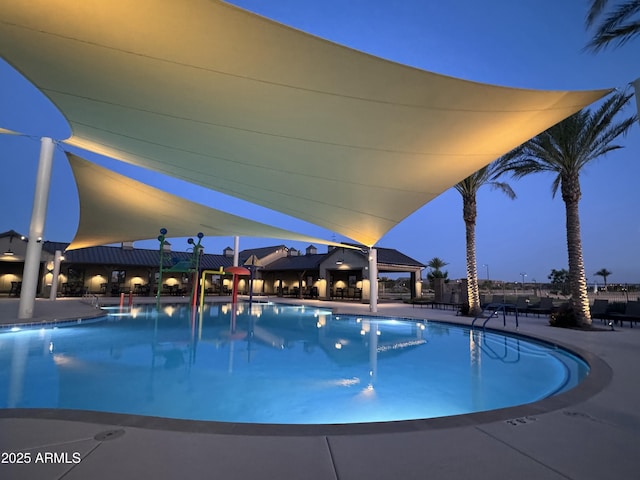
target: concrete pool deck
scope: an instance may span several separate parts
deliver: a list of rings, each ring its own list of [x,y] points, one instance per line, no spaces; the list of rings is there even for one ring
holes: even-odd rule
[[[124,479],[145,477],[157,479],[191,478],[258,479],[409,479],[413,478],[456,479],[568,479],[639,478],[640,457],[637,453],[640,440],[640,328],[616,327],[615,331],[584,331],[550,328],[545,317],[521,317],[518,332],[572,347],[592,362],[591,378],[572,391],[534,404],[478,414],[410,422],[358,426],[293,428],[175,421],[132,416],[50,410],[0,410],[0,479]],[[96,309],[75,298],[54,301],[37,300],[33,323],[64,319],[87,318],[96,314]],[[380,303],[378,314],[431,319],[469,325],[471,319],[457,316],[451,311],[415,308],[399,303]],[[344,313],[368,314],[368,304],[276,299],[283,302],[313,304]],[[0,324],[17,323],[17,299],[0,299]],[[515,332],[514,316],[508,316],[505,329],[500,318],[488,323],[494,329]],[[13,461],[30,453],[30,464],[4,463]],[[222,296],[209,301],[225,301]],[[177,302],[174,297],[162,301]]]

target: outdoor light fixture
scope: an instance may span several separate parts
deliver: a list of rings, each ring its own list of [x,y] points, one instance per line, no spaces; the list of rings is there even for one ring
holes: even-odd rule
[[[490,279],[489,272],[489,264],[483,264],[483,267],[487,268],[486,269],[486,273],[487,281],[491,280]]]

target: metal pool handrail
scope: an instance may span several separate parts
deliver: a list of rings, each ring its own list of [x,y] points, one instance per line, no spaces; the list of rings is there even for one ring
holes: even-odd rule
[[[516,328],[520,327],[519,326],[518,317],[518,311],[517,306],[513,304],[497,303],[490,303],[483,308],[480,314],[477,315],[473,320],[471,324],[471,328],[473,328],[478,318],[483,318],[486,309],[490,309],[491,313],[485,320],[482,325],[482,328],[484,328],[488,321],[494,317],[497,317],[498,312],[502,310],[503,318],[503,326],[506,326],[506,308],[513,308],[515,313],[515,318]]]

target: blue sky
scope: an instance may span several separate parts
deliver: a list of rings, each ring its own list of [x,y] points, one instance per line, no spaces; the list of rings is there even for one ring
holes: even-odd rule
[[[297,0],[237,0],[229,2],[280,22],[330,40],[378,56],[434,72],[475,81],[522,88],[576,90],[614,87],[623,88],[640,75],[640,41],[596,54],[583,51],[589,37],[583,26],[588,2],[543,0],[533,2],[457,0],[445,2],[364,0],[304,2]],[[478,196],[477,253],[479,278],[486,279],[488,264],[490,279],[521,281],[520,272],[527,272],[526,281],[544,281],[552,268],[567,268],[564,204],[559,197],[551,197],[552,176],[542,175],[519,180],[508,180],[518,197],[515,201],[485,186]],[[583,195],[581,206],[583,250],[588,281],[602,280],[592,274],[605,267],[613,272],[608,282],[640,282],[640,219],[637,211],[640,204],[640,126],[634,126],[626,137],[617,142],[625,146],[588,166],[581,179]],[[1,189],[7,202],[0,218],[0,231],[14,229],[28,234],[39,149],[38,136],[46,135],[61,140],[69,135],[69,127],[54,106],[17,73],[0,60],[0,126],[30,134],[27,138],[0,135]],[[386,235],[377,245],[399,250],[424,263],[436,255],[449,263],[447,269],[451,278],[465,277],[465,241],[460,194],[451,189],[413,214]],[[108,159],[76,150],[79,155],[152,185],[195,201],[274,225],[330,239],[345,240],[324,229],[234,199]],[[72,175],[61,149],[56,150],[46,229],[47,240],[71,241],[78,223],[78,199]],[[241,238],[240,249],[282,243],[304,249],[307,245],[289,241]],[[204,239],[206,252],[217,253],[234,242],[230,237]],[[185,239],[170,239],[175,250],[184,250],[188,245]],[[158,241],[138,242],[138,246],[156,248]]]

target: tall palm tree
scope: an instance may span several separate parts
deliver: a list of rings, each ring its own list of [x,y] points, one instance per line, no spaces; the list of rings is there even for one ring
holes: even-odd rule
[[[611,151],[623,147],[612,143],[616,138],[626,133],[636,120],[636,115],[619,120],[618,115],[628,102],[632,95],[624,92],[618,92],[608,97],[599,107],[592,110],[584,109],[548,129],[506,155],[508,159],[507,169],[511,170],[516,178],[539,172],[549,172],[557,174],[551,186],[553,196],[560,189],[566,212],[567,241],[571,302],[579,324],[585,326],[591,325],[591,321],[587,291],[580,230],[579,203],[581,196],[579,176],[583,168],[592,161]]]
[[[480,305],[476,258],[476,250],[475,231],[477,212],[476,194],[482,185],[488,185],[495,189],[499,189],[512,199],[516,197],[515,193],[507,183],[496,181],[503,172],[503,159],[501,158],[482,168],[455,185],[454,188],[461,194],[463,202],[463,216],[466,232],[466,261],[467,283],[467,295],[469,303],[469,314],[474,316],[480,313],[481,309]]]
[[[640,34],[640,0],[591,0],[591,4],[586,19],[587,28],[595,27],[594,36],[587,46],[588,49],[595,51],[601,50],[613,43],[617,46],[621,46],[627,42]],[[609,12],[605,14],[604,10],[610,8]]]
[[[604,284],[605,290],[607,286],[607,277],[611,275],[612,275],[613,272],[609,271],[605,268],[603,268],[598,271],[594,273],[596,274],[594,275],[603,277]]]

